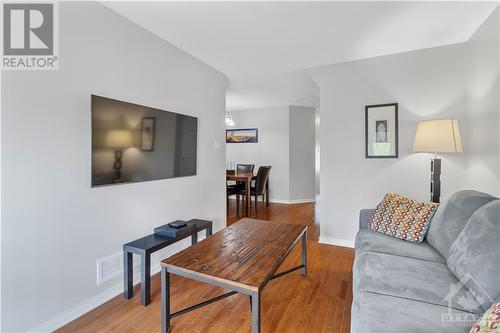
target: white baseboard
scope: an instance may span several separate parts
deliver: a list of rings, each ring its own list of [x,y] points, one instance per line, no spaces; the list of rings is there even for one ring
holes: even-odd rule
[[[88,312],[103,304],[124,292],[124,286],[122,282],[107,289],[101,293],[81,303],[37,326],[27,331],[29,333],[46,333],[52,332],[78,318]],[[160,263],[156,263],[151,266],[151,277],[161,271]],[[140,271],[134,274],[133,282],[140,281]]]
[[[324,244],[339,246],[345,247],[354,248],[354,241],[347,240],[328,237],[324,237],[320,236],[319,239],[319,243]]]
[[[30,333],[39,333],[52,332],[76,319],[124,292],[124,285],[122,280],[121,282],[90,298],[72,307],[66,311],[46,321],[27,331]],[[160,261],[151,264],[151,277],[161,271]],[[134,269],[133,283],[134,285],[140,282],[140,270]],[[199,236],[198,239],[200,241],[206,238],[204,234]]]
[[[86,313],[110,300],[123,292],[123,284],[118,284],[101,293],[79,304],[39,325],[27,331],[27,332],[38,333],[52,332],[59,328],[76,319]]]
[[[316,199],[314,198],[309,198],[307,199],[298,199],[288,200],[276,199],[272,199],[268,200],[272,203],[289,204],[312,203],[316,201]]]
[[[297,199],[290,200],[282,199],[278,199],[270,198],[269,201],[270,203],[287,204],[295,204],[308,203],[312,203],[316,202],[319,198],[319,197],[315,198]],[[230,200],[235,200],[237,199],[230,198]]]

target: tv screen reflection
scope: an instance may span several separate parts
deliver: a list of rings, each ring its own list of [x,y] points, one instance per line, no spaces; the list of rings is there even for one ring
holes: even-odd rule
[[[96,186],[155,180],[196,175],[197,155],[197,118],[168,111],[148,107],[99,96],[91,95],[92,128],[92,186]]]

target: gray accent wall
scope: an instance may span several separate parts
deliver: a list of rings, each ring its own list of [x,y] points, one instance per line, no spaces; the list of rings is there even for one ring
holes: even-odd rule
[[[316,137],[315,120],[316,114],[314,108],[310,107],[294,106],[290,106],[289,125],[289,138],[290,142],[289,146],[290,190],[289,196],[291,202],[299,200],[314,200],[316,195],[315,162]]]

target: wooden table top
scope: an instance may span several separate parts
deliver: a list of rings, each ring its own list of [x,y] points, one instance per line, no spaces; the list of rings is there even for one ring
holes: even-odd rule
[[[244,181],[252,178],[256,176],[252,173],[237,173],[235,174],[227,174],[226,177],[227,180],[236,181]]]
[[[200,275],[206,280],[219,281],[251,291],[260,291],[271,278],[294,246],[306,230],[308,226],[293,224],[279,223],[245,218],[227,227],[204,240],[162,261],[162,265],[167,267],[167,271],[174,273],[185,272],[191,274]]]

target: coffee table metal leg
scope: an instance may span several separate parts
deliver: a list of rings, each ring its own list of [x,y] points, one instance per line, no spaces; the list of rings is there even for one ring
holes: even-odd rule
[[[125,299],[129,299],[133,297],[133,256],[132,252],[124,251],[123,255],[124,259],[124,297]]]
[[[302,274],[303,276],[307,275],[307,230],[305,230],[302,236],[302,266],[303,264],[302,270]]]
[[[191,240],[192,245],[193,245],[198,242],[198,233],[196,232],[192,235]]]
[[[150,302],[150,255],[148,254],[143,254],[141,257],[141,301],[142,305],[147,306]]]
[[[162,333],[166,333],[170,332],[170,305],[169,280],[169,275],[170,275],[167,271],[165,267],[162,267],[161,272],[161,319]]]
[[[261,319],[261,306],[260,293],[258,292],[256,293],[251,295],[251,302],[252,306],[251,306],[252,328],[252,333],[260,333]]]

